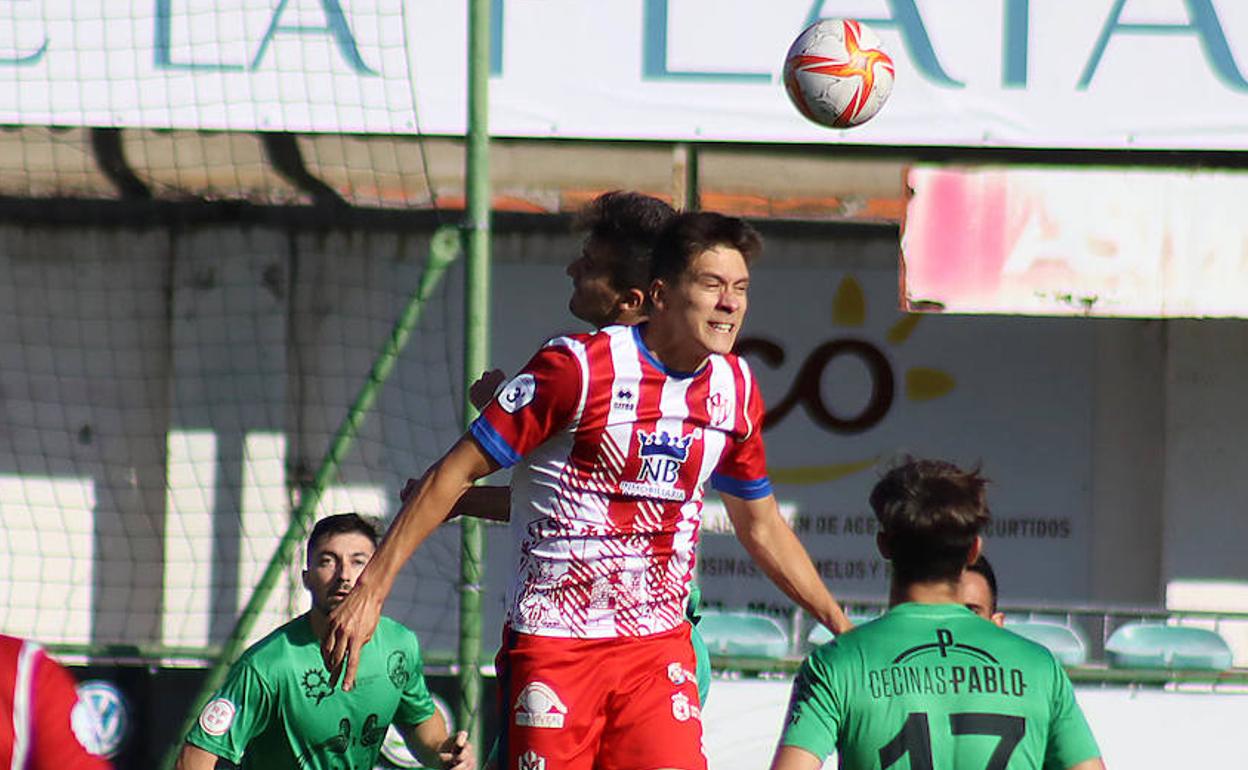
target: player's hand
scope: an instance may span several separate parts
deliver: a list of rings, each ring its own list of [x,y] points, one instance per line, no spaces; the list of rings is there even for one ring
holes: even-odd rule
[[[479,411],[483,410],[493,399],[495,394],[507,377],[501,369],[493,369],[483,373],[469,388],[469,401]]]
[[[835,635],[839,635],[853,629],[854,625],[847,615],[838,609],[829,628]]]
[[[440,749],[438,755],[444,770],[475,770],[476,764],[475,753],[465,731],[461,731],[447,738]]]
[[[322,652],[326,667],[329,671],[331,689],[341,676],[343,692],[351,690],[355,682],[361,648],[371,639],[379,622],[382,600],[374,599],[366,584],[357,584],[338,607],[329,614],[326,633],[322,643]]]

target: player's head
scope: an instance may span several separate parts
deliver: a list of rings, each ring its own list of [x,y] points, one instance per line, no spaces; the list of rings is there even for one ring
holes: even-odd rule
[[[725,354],[731,351],[740,331],[748,304],[749,267],[762,251],[762,240],[757,231],[743,220],[711,212],[688,212],[674,216],[656,240],[652,259],[650,297],[652,309],[651,326],[662,327],[661,337],[680,340],[682,349],[677,357],[698,365],[711,353]]]
[[[998,589],[995,572],[986,557],[981,554],[974,562],[967,566],[961,578],[959,590],[962,603],[974,613],[1001,626],[1004,625],[1005,614],[998,611]]]
[[[568,265],[566,273],[573,279],[573,291],[568,308],[577,317],[599,327],[615,323],[634,324],[644,319],[646,294],[649,281],[651,247],[658,234],[675,212],[671,206],[656,198],[641,193],[616,190],[597,196],[578,214],[575,225],[585,236],[580,256]]]
[[[902,585],[938,582],[957,584],[965,567],[978,558],[981,546],[979,534],[990,518],[986,500],[986,481],[975,468],[966,472],[950,462],[910,459],[890,470],[875,486],[870,496],[870,503],[880,525],[877,541],[881,553],[892,562],[895,583]]]
[[[308,539],[306,568],[303,573],[303,583],[311,594],[313,606],[326,614],[339,604],[355,585],[359,575],[373,555],[379,540],[378,527],[374,522],[355,513],[345,513],[325,517],[317,522]]]

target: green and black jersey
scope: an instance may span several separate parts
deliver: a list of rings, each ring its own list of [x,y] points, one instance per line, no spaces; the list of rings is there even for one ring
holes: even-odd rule
[[[882,617],[845,634],[814,651],[805,662],[795,682],[780,744],[802,748],[823,759],[837,750],[843,768],[915,770],[1020,770],[1065,768],[1099,756],[1099,750],[1076,700],[1067,674],[1047,649],[982,619],[958,604],[910,604],[897,605]]]
[[[373,636],[361,651],[355,687],[349,693],[330,685],[319,641],[314,635],[307,614],[282,626],[247,650],[233,667],[224,686],[212,697],[186,741],[248,769],[370,770],[376,765],[381,745],[390,724],[418,725],[433,716],[435,707],[424,680],[418,641],[413,631],[383,616]]]

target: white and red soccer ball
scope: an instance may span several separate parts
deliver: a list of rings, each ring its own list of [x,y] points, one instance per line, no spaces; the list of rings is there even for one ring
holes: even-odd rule
[[[788,49],[783,70],[783,81],[791,101],[806,118],[826,127],[847,128],[861,124],[875,115],[887,100],[894,83],[894,66],[890,57],[882,49],[878,36],[864,24],[850,19],[825,19],[816,22],[804,30]]]

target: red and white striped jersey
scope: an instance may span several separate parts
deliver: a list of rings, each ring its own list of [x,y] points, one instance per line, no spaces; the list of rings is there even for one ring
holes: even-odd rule
[[[502,390],[469,431],[485,451],[503,467],[517,465],[512,478],[512,529],[518,542],[517,576],[508,597],[508,627],[526,634],[583,638],[643,636],[672,629],[682,621],[702,512],[703,488],[708,479],[716,489],[749,500],[771,495],[760,431],[764,406],[747,364],[735,356],[713,355],[696,374],[668,371],[643,344],[641,327],[612,326],[593,334],[559,337],[548,342]]]
[[[89,754],[78,734],[94,725],[93,718],[79,700],[72,675],[49,657],[38,645],[15,637],[0,635],[0,768],[7,770],[106,770],[112,766],[105,759]]]

